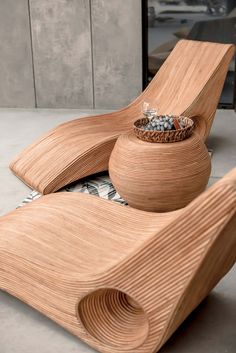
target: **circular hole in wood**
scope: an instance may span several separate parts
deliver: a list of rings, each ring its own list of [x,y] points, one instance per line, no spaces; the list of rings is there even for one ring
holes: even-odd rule
[[[139,347],[145,340],[148,334],[149,327],[148,320],[144,311],[139,304],[124,292],[114,289],[107,288],[95,291],[86,296],[79,302],[78,309],[78,315],[83,325],[89,334],[104,344],[121,348],[124,350],[128,350]]]

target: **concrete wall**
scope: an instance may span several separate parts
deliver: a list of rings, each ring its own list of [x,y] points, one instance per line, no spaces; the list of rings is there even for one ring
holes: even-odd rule
[[[30,6],[34,63],[36,94],[37,107],[70,107],[93,108],[93,94],[91,68],[92,68],[91,49],[90,16],[90,10],[89,1],[85,0],[30,0]]]
[[[31,46],[30,31],[28,7],[28,0],[1,0],[0,3],[0,107],[34,107],[35,105],[34,83],[33,76]]]
[[[127,104],[139,94],[142,86],[142,44],[141,40],[142,36],[141,19],[141,1],[133,0],[92,0],[91,4],[93,48],[94,78],[94,94],[95,106],[99,108],[107,108],[118,107]]]
[[[0,107],[20,107],[61,108],[117,108],[126,105],[141,92],[142,84],[141,9],[141,0],[6,0],[0,0],[0,7]]]

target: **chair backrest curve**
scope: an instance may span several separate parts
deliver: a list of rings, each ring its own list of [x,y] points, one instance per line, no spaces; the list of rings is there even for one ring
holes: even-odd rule
[[[232,213],[232,216],[236,217],[236,168],[234,168],[212,186],[205,191],[189,204],[185,208],[174,221],[167,225],[165,229],[161,231],[161,234],[153,233],[153,238],[149,239],[143,244],[142,244],[140,249],[136,249],[134,253],[130,255],[130,258],[137,255],[139,256],[147,251],[144,248],[150,245],[150,249],[156,242],[158,246],[160,236],[166,237],[167,232],[171,239],[175,230],[179,231],[181,225],[185,230],[188,225],[191,225],[191,230],[200,232],[200,225],[202,221],[207,220],[208,228],[212,227],[215,223],[216,218],[218,220]],[[195,220],[196,224],[196,230],[194,227],[193,221]],[[118,266],[118,267],[122,266],[121,262]],[[127,258],[123,261],[126,262]]]
[[[236,259],[236,219],[235,212],[233,211],[225,218],[225,222],[221,222],[218,228],[214,227],[211,232],[212,240],[205,253],[191,280],[185,289],[173,313],[168,327],[162,339],[162,343],[164,343],[187,317],[202,301],[208,294],[232,267],[235,263]]]
[[[185,40],[180,40],[177,44],[152,81],[145,92],[145,96],[156,103],[161,112],[171,113],[172,111],[177,109],[176,113],[181,113],[182,110],[185,111],[191,103],[200,93],[213,74],[221,64],[223,58],[228,55],[231,58],[235,50],[233,45]],[[156,93],[154,96],[152,90]]]
[[[236,223],[236,168],[231,173],[200,195],[197,199],[187,206],[181,214],[164,229],[150,238],[137,250],[122,262],[118,264],[107,273],[100,276],[100,281],[105,283],[105,287],[118,288],[128,294],[140,304],[149,318],[149,336],[144,344],[151,345],[154,351],[161,346],[186,317],[200,302],[209,292],[217,282],[230,268],[236,260],[236,228],[227,228],[229,224]],[[214,268],[220,256],[220,265]],[[198,293],[192,296],[192,287]],[[197,275],[200,270],[200,277]],[[186,301],[189,305],[185,306]]]
[[[196,115],[201,115],[204,120],[213,119],[224,83],[229,64],[235,52],[235,45],[193,41],[189,40],[182,40],[177,43],[174,49],[144,92],[137,99],[132,105],[137,107],[140,110],[141,103],[146,100],[158,108],[159,113],[180,115],[185,113],[187,116]],[[206,121],[207,128],[205,135],[208,135],[211,124]]]
[[[221,211],[221,204],[222,206],[222,215],[219,211],[215,225],[211,226],[205,233],[206,238],[208,237],[210,241],[203,256],[192,277],[172,315],[171,319],[162,340],[162,344],[166,341],[189,314],[207,295],[215,286],[225,274],[229,271],[236,261],[236,168],[235,168],[230,172],[215,185],[211,189],[217,192],[221,199],[218,209]],[[228,210],[224,215],[224,207],[229,206]],[[229,197],[224,197],[227,193]]]

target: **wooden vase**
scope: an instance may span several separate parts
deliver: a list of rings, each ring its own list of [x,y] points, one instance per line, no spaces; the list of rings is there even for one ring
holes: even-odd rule
[[[179,142],[165,144],[145,142],[139,139],[131,132],[119,137],[112,152],[109,163],[109,171],[110,177],[117,191],[128,203],[132,207],[146,211],[163,212],[175,210],[185,206],[196,197],[205,189],[208,182],[211,170],[211,162],[208,150],[198,134],[195,133],[187,139]]]

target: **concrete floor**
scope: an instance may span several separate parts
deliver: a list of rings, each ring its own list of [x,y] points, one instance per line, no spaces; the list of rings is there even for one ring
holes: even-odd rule
[[[183,324],[162,349],[160,353],[236,353],[236,267],[234,267],[226,277],[222,280],[208,297]],[[3,292],[0,292],[0,353],[88,353],[94,351],[51,321],[25,304]],[[84,116],[97,113],[96,111],[88,112],[77,110],[28,110],[0,109],[0,215],[14,209],[29,192],[29,188],[11,174],[8,168],[8,164],[14,156],[37,137],[45,131],[61,122],[80,116]],[[232,111],[218,111],[207,145],[214,150],[212,161],[213,165],[211,183],[216,181],[236,165],[236,114]]]

